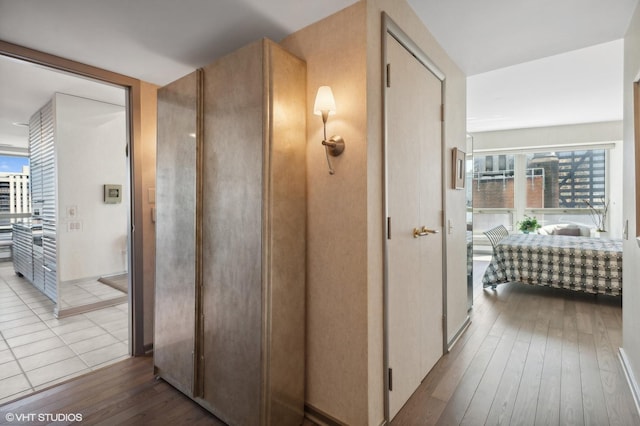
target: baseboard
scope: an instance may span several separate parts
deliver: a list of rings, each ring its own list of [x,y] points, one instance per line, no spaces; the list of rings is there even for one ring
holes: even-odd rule
[[[305,404],[305,418],[310,421],[320,426],[347,426],[347,424],[340,421],[327,414],[308,404]],[[387,426],[388,424],[386,420],[383,420],[378,426]]]
[[[304,407],[305,411],[305,418],[316,424],[320,426],[347,426],[347,424],[342,422],[326,413],[306,403]]]
[[[640,388],[635,378],[629,362],[625,352],[623,348],[619,348],[619,356],[623,369],[626,378],[632,394],[638,414],[640,415]]]
[[[447,347],[448,345],[447,350],[450,351],[457,342],[466,329],[470,326],[471,322],[471,320],[469,316],[467,316],[466,319],[462,325],[451,340],[449,341]]]
[[[128,273],[122,274],[116,274],[105,276],[101,276],[97,281],[126,294],[128,294]],[[126,282],[122,283],[123,279]]]
[[[120,297],[101,301],[84,305],[62,309],[60,311],[57,304],[54,309],[54,313],[55,317],[59,319],[92,311],[97,310],[116,305],[128,302],[128,297],[125,295]]]
[[[149,344],[145,344],[143,348],[145,355],[149,355],[152,354],[153,350],[153,343],[147,343]]]

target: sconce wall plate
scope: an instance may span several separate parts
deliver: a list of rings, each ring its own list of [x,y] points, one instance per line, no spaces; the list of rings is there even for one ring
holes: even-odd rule
[[[328,141],[323,139],[322,144],[327,148],[330,155],[335,157],[341,155],[345,148],[345,144],[344,139],[340,136],[336,135],[331,137]]]

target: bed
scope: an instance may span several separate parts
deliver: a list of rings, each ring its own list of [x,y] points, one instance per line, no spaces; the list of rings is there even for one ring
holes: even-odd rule
[[[516,234],[505,237],[495,245],[492,259],[483,276],[483,286],[495,288],[497,284],[515,282],[581,291],[594,294],[621,295],[622,289],[622,240],[612,239],[603,239],[575,236],[527,234]]]

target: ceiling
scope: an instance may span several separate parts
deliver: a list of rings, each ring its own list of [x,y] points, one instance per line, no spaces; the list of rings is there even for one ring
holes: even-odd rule
[[[623,39],[613,41],[471,76],[467,80],[467,131],[471,133],[488,131],[622,120],[623,114]]]
[[[534,0],[524,1],[502,0],[459,0],[453,1],[431,0],[408,0],[442,46],[467,75],[467,131],[471,133],[485,131],[622,120],[623,112],[623,38],[639,0]]]
[[[509,0],[456,0],[407,0],[457,65],[469,76],[469,115],[486,131],[494,116],[505,116],[503,108],[511,114],[525,105],[523,116],[538,115],[537,125],[543,125],[549,102],[563,110],[576,110],[570,104],[571,92],[567,85],[579,74],[586,84],[579,86],[580,92],[594,90],[601,95],[612,90],[597,82],[622,78],[621,44],[607,43],[622,38],[638,0],[540,0],[525,2]],[[277,40],[355,2],[351,0],[180,0],[60,0],[44,2],[40,0],[0,0],[0,39],[162,85],[174,80],[251,41],[265,36]],[[109,86],[89,88],[86,80],[76,79],[78,89],[65,75],[22,66],[2,60],[0,67],[0,144],[26,144],[25,129],[12,126],[10,122],[25,122],[56,90],[70,93],[92,91],[94,98],[105,96],[111,102],[121,94],[107,90]],[[571,60],[551,66],[554,55],[601,44],[596,56],[609,46],[611,70],[585,64],[576,71],[559,72],[575,62]],[[531,71],[538,76],[549,74],[557,77],[552,84],[540,82],[541,87],[565,88],[562,99],[552,101],[555,90],[544,94],[547,106],[538,108],[530,97],[541,94],[532,83]],[[505,128],[530,125],[525,121],[514,118],[512,125],[505,120],[492,120]],[[612,89],[620,91],[620,101],[613,100],[620,110],[613,119],[621,119],[621,84]],[[598,121],[610,120],[612,116],[594,117],[593,111],[587,119]],[[532,87],[531,93],[514,90],[520,86]],[[542,58],[547,62],[524,64]]]
[[[449,55],[468,76],[478,74],[623,38],[638,0],[481,0],[456,0],[452,1],[432,0],[408,0],[423,21]]]

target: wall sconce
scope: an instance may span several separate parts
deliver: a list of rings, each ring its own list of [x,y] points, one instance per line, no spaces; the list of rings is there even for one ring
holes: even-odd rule
[[[317,92],[314,105],[314,115],[322,115],[323,127],[323,133],[324,137],[322,143],[325,148],[325,152],[329,169],[329,174],[333,175],[335,172],[332,167],[329,155],[333,156],[337,156],[341,155],[345,148],[345,143],[342,137],[335,135],[327,140],[326,123],[329,115],[334,115],[336,111],[335,102],[331,88],[328,86],[320,86]]]

